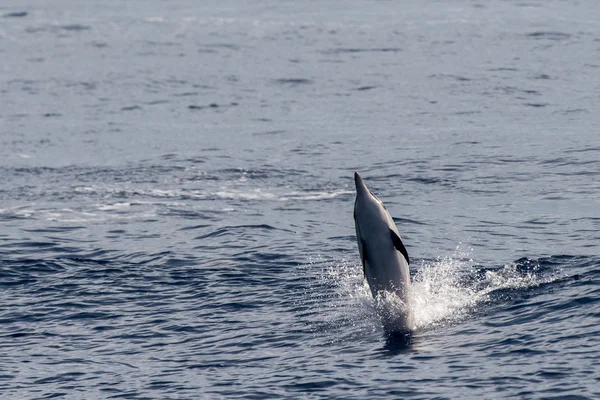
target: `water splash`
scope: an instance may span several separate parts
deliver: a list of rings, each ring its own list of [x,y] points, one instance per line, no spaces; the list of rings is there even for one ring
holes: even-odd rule
[[[486,267],[476,266],[468,253],[457,251],[452,255],[422,262],[413,275],[408,304],[410,318],[408,322],[411,329],[418,331],[461,322],[479,311],[509,300],[506,296],[494,296],[507,290],[513,295],[555,281],[559,276],[559,271],[543,270],[535,260],[520,260],[498,267]],[[324,260],[321,256],[306,263],[306,268],[314,273],[314,282],[309,289],[310,307],[319,317],[313,321],[313,327],[319,331],[339,332],[350,329],[357,333],[378,330],[383,326],[388,330],[394,330],[399,321],[396,317],[404,313],[406,305],[392,295],[382,295],[377,299],[373,299],[363,275],[361,266],[347,260]]]
[[[463,284],[464,276],[472,271],[472,261],[456,254],[451,256],[424,263],[413,277],[411,288],[409,292],[410,304],[410,312],[412,316],[412,321],[416,330],[442,323],[462,320],[476,304],[482,300],[485,294],[471,286]]]
[[[395,293],[384,291],[375,296],[375,307],[383,325],[385,332],[389,334],[398,334],[407,333],[414,330],[414,324],[410,307]]]
[[[377,314],[370,290],[363,277],[362,267],[355,264],[345,259],[331,259],[319,255],[311,256],[306,264],[301,265],[299,273],[306,279],[307,286],[304,295],[297,300],[297,308],[303,311],[296,315],[304,320],[311,330],[319,335],[324,334],[331,341],[341,341],[366,335],[380,329],[381,323]]]

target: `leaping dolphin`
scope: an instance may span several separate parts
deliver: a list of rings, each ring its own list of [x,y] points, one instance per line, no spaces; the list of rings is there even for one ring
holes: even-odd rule
[[[354,216],[358,246],[364,273],[374,298],[381,300],[393,298],[391,302],[383,305],[382,321],[388,333],[407,332],[411,330],[408,299],[408,293],[410,285],[409,260],[408,252],[402,242],[394,221],[381,201],[369,191],[358,172],[355,172],[356,197],[354,209]]]

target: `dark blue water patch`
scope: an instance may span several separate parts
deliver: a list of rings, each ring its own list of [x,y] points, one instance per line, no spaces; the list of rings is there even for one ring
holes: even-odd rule
[[[97,311],[96,312],[90,311],[82,311],[80,312],[70,313],[57,318],[60,321],[70,321],[85,320],[89,320],[95,323],[98,321],[114,320],[119,318],[123,315],[105,312]]]
[[[183,93],[178,93],[172,94],[172,96],[177,97],[182,97],[197,96],[201,93],[199,92],[181,92]],[[213,89],[210,87],[206,87],[206,89]]]
[[[133,106],[129,106],[123,107],[122,106],[121,111],[129,111],[142,110],[142,107],[137,105],[131,105]]]
[[[529,89],[522,89],[517,87],[511,86],[501,86],[503,87],[498,87],[494,88],[494,90],[505,94],[516,95],[514,94],[521,95],[529,95],[538,96],[542,94],[537,90]],[[521,97],[516,97],[519,98],[523,98]]]
[[[536,74],[531,76],[531,79],[538,80],[547,80],[558,79],[544,73],[539,73],[541,74]]]
[[[204,48],[200,48],[196,51],[201,54],[218,54],[218,51],[215,49]]]
[[[240,44],[232,43],[223,42],[219,43],[212,43],[204,45],[207,47],[218,49],[224,49],[236,51],[241,49],[242,48]]]
[[[212,226],[211,224],[196,224],[198,225],[193,225],[180,228],[179,230],[185,231],[192,230],[201,229],[206,228]]]
[[[581,148],[576,148],[566,149],[562,150],[566,153],[576,153],[595,152],[600,152],[600,147],[592,145],[588,145]]]
[[[70,32],[74,32],[79,33],[79,32],[88,31],[93,28],[90,26],[79,24],[67,24],[65,25],[45,25],[34,27],[29,27],[25,29],[25,32],[30,33],[44,33],[48,32],[53,33]]]
[[[568,394],[564,395],[558,394],[554,394],[549,396],[542,396],[538,398],[541,400],[591,400],[594,398],[581,395],[573,394]],[[574,391],[571,389],[563,389],[554,387],[546,391],[557,393],[562,391],[567,392]],[[534,393],[528,392],[532,395]]]
[[[55,375],[51,377],[40,379],[32,382],[37,385],[51,383],[55,383],[70,382],[86,375],[85,373],[81,372],[65,372],[67,373],[62,373]]]
[[[207,105],[190,105],[189,104],[188,109],[192,110],[196,110],[196,111],[208,109],[216,110],[225,107],[229,107],[236,106],[239,104],[235,102],[233,102],[227,105],[220,105],[216,103],[211,103]]]
[[[87,229],[87,226],[75,225],[73,226],[56,226],[40,228],[27,229],[23,229],[24,232],[37,233],[69,233],[78,230],[83,229]]]
[[[406,178],[406,181],[413,182],[426,185],[443,186],[453,186],[455,183],[447,179],[431,176],[432,177],[419,176],[417,177],[412,177]]]
[[[262,308],[262,305],[252,302],[229,302],[222,304],[213,304],[214,310],[219,310],[227,312],[231,312],[244,311],[250,309],[258,309]]]
[[[550,104],[548,103],[524,103],[525,106],[537,108],[543,108],[548,106]]]
[[[145,40],[141,42],[150,46],[163,46],[167,47],[180,46],[181,44],[180,42],[166,41],[149,40]]]
[[[161,105],[168,104],[171,102],[168,100],[154,100],[146,102],[145,103],[145,104],[150,105]]]
[[[326,389],[339,384],[341,382],[348,382],[344,379],[336,380],[313,380],[301,379],[301,377],[298,377],[300,381],[291,385],[286,385],[285,388],[292,392],[309,393],[320,392]]]
[[[329,49],[322,52],[325,54],[347,54],[370,53],[397,53],[402,51],[402,48],[396,47],[385,47],[363,48],[355,47],[357,48],[352,47],[348,48],[342,47],[338,48]]]
[[[51,274],[61,272],[65,270],[65,267],[61,264],[59,260],[25,259],[13,259],[5,260],[7,259],[0,260],[0,271],[2,271],[2,276],[4,277],[16,274],[21,275],[27,274],[33,276],[38,276],[41,274]]]
[[[30,14],[26,11],[12,11],[14,12],[10,12],[3,14],[4,19],[5,18],[22,18],[27,16]]]
[[[274,83],[285,87],[295,87],[300,86],[309,85],[314,83],[313,80],[305,78],[279,78],[281,79],[277,79],[273,80]]]
[[[70,24],[68,25],[64,25],[60,26],[62,30],[63,29],[69,31],[80,31],[89,30],[92,28],[89,26],[78,24]]]
[[[526,34],[526,37],[529,38],[539,40],[545,40],[560,41],[570,39],[572,35],[563,32],[555,31],[537,31]]]
[[[538,275],[550,274],[555,273],[560,266],[564,266],[566,261],[579,260],[580,258],[575,256],[561,255],[546,258],[534,259],[526,258],[528,257],[521,258],[511,263],[517,273],[522,277],[532,273]],[[503,266],[498,266],[496,267],[477,267],[478,275],[487,271],[498,271],[505,267]]]
[[[283,134],[287,132],[286,130],[274,130],[270,131],[256,132],[252,133],[253,136],[264,136],[279,135]]]
[[[16,167],[18,168],[1,167],[1,170],[8,176],[16,175],[18,176],[37,175],[37,176],[55,173],[59,173],[65,170],[69,170],[73,167],[66,167],[65,169],[61,168],[41,167]]]
[[[196,221],[202,220],[203,221],[217,221],[221,220],[220,214],[223,214],[223,212],[211,210],[209,211],[200,211],[196,210],[176,208],[171,206],[167,208],[162,208],[157,212],[159,216],[172,217],[183,218],[181,219]],[[179,197],[181,200],[192,199],[195,197],[193,196],[180,195]],[[206,227],[211,225],[199,226],[201,225],[195,225],[195,228],[189,228],[192,229],[197,229],[201,227]]]
[[[89,45],[95,48],[100,49],[106,48],[109,46],[107,42],[97,40],[93,40],[87,43]]]
[[[554,166],[562,166],[575,165],[579,164],[579,163],[576,158],[572,157],[571,157],[559,156],[561,157],[556,157],[540,160],[537,162],[542,165],[547,165],[551,167]],[[594,163],[594,161],[589,161],[589,163]],[[565,153],[567,152],[566,150]]]
[[[451,80],[459,82],[468,82],[472,80],[473,79],[464,76],[451,74],[435,74],[428,76],[428,78],[433,79]]]
[[[265,224],[259,224],[257,225],[248,225],[228,226],[220,228],[214,231],[200,236],[194,237],[194,240],[197,240],[210,238],[227,235],[233,235],[245,237],[252,236],[260,235],[264,236],[266,234],[263,232],[279,230],[280,231],[289,232],[288,230],[281,228],[277,228],[273,226]],[[248,229],[253,230],[249,233]],[[257,234],[257,230],[259,231]]]
[[[486,70],[491,71],[500,71],[515,72],[519,71],[519,69],[514,67],[496,67],[494,68],[490,68]]]
[[[368,91],[379,88],[378,87],[378,86],[371,85],[369,86],[361,86],[355,89],[357,91]]]
[[[0,281],[0,286],[8,288],[11,287],[18,287],[22,286],[26,287],[34,284],[38,282],[37,278],[29,277],[12,277],[7,275],[3,277]]]
[[[20,213],[15,210],[2,210],[2,212],[0,212],[0,221],[4,221],[9,222],[13,221],[15,222],[21,220],[27,220],[31,218],[31,216],[26,213]],[[4,191],[0,191],[0,196],[3,192]]]
[[[571,115],[576,114],[572,117],[574,117],[578,114],[587,114],[591,112],[587,109],[583,108],[569,108],[567,109],[554,111],[552,112],[553,114],[564,115]]]
[[[463,111],[453,112],[452,115],[456,115],[461,116],[465,115],[467,116],[471,115],[480,114],[481,112],[482,111],[474,110],[465,110],[467,111]]]
[[[346,243],[349,242],[356,242],[356,236],[354,235],[350,235],[346,236],[333,236],[326,238],[330,241],[338,241]],[[345,248],[341,247],[340,250],[344,249]]]

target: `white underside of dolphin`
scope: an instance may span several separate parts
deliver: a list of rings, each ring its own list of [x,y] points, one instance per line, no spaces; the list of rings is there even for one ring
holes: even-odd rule
[[[381,201],[369,191],[359,174],[355,171],[356,197],[354,213],[357,241],[364,273],[372,294],[377,301],[378,311],[381,317],[385,330],[389,333],[404,333],[412,330],[411,316],[409,310],[409,291],[410,287],[409,256],[402,242],[394,221]]]

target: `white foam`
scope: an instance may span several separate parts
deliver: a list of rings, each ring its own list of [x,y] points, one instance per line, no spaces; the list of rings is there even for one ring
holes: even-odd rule
[[[352,194],[355,192],[344,190],[338,190],[340,191],[324,192],[292,192],[284,195],[279,198],[284,201],[289,200],[317,200],[330,199],[335,198],[342,195]]]
[[[148,22],[161,23],[165,22],[166,20],[164,17],[160,16],[151,16],[153,17],[148,17],[144,19],[144,20]]]
[[[98,205],[97,209],[101,211],[105,211],[122,210],[131,207],[132,203],[130,202],[119,202],[121,203],[106,204],[102,205]]]
[[[278,196],[272,193],[266,193],[259,190],[255,190],[257,191],[249,192],[221,191],[217,192],[214,195],[222,199],[227,199],[234,200],[238,199],[243,200],[279,200]]]
[[[297,191],[285,193],[266,192],[259,189],[252,191],[219,191],[215,193],[216,196],[223,199],[258,200],[281,201],[315,201],[334,198],[339,196],[353,193],[354,192],[344,190],[325,192],[299,192]]]
[[[445,257],[421,266],[415,275],[409,292],[410,304],[410,312],[412,316],[412,321],[416,330],[445,321],[456,321],[465,317],[475,304],[481,300],[484,294],[460,283],[461,276],[470,271],[472,262],[450,257]]]
[[[220,199],[229,200],[279,201],[281,202],[290,201],[315,201],[331,199],[344,195],[348,195],[354,192],[346,190],[320,191],[292,191],[288,192],[271,189],[254,188],[249,190],[231,189],[225,187],[212,191],[172,189],[148,188],[134,188],[112,187],[88,186],[81,186],[74,189],[75,193],[96,194],[101,195],[105,197],[115,195],[133,197],[145,196],[157,198],[173,198],[177,199],[182,197],[200,200]]]
[[[486,271],[484,276],[479,276],[467,254],[456,251],[454,255],[423,263],[413,277],[409,295],[409,326],[417,331],[447,324],[459,323],[469,317],[474,311],[488,306],[491,292],[503,289],[526,289],[555,280],[558,276],[519,272],[515,264],[507,264],[502,269]],[[307,267],[315,270],[319,284],[312,288],[309,295],[315,297],[311,301],[319,312],[319,325],[326,324],[331,330],[347,329],[349,324],[353,329],[364,330],[376,326],[394,327],[401,320],[394,317],[404,313],[406,305],[394,296],[387,296],[378,300],[373,299],[363,275],[361,266],[343,259],[329,262],[315,261],[311,260]],[[315,293],[324,290],[323,286],[335,288],[333,292]]]

